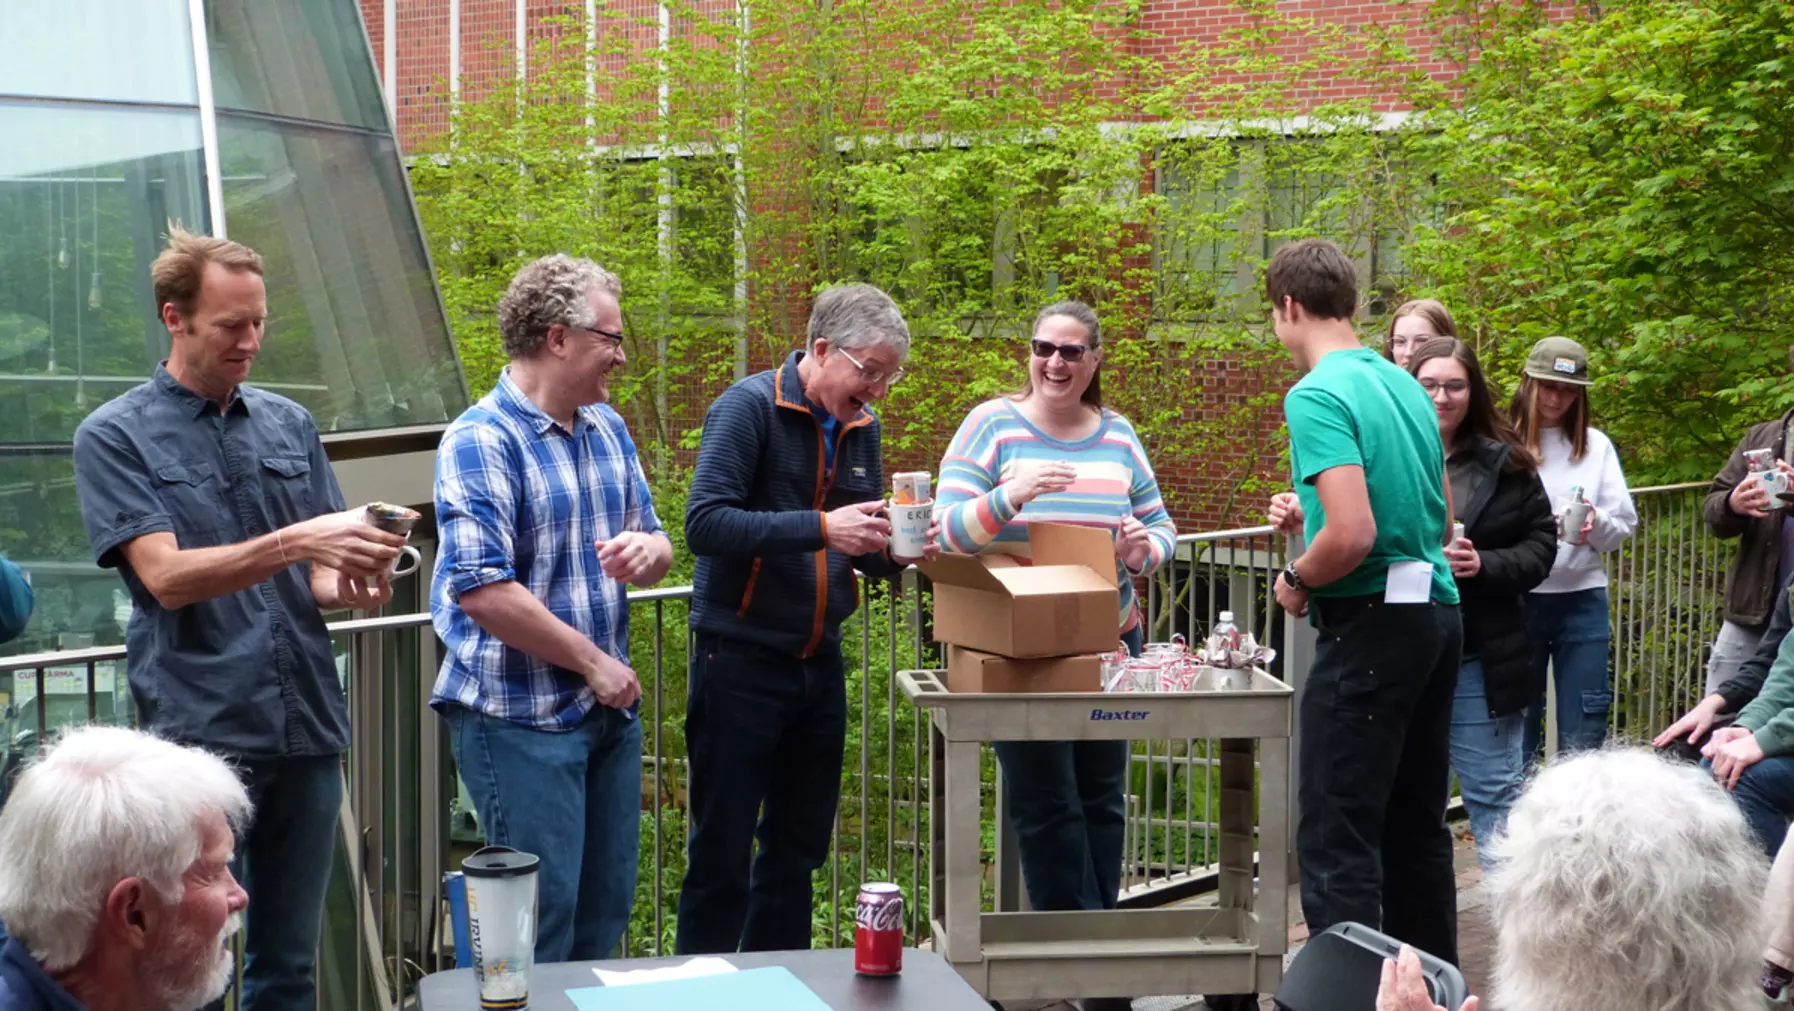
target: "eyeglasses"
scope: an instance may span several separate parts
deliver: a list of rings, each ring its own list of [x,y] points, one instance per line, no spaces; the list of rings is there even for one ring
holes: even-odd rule
[[[1469,388],[1469,382],[1465,380],[1453,380],[1444,382],[1428,379],[1422,379],[1419,383],[1429,396],[1441,391],[1454,398],[1466,394]]]
[[[569,329],[582,331],[596,335],[609,340],[619,347],[624,341],[624,335],[619,332],[612,332],[593,327],[569,325]]]
[[[888,373],[878,369],[870,369],[844,349],[836,349],[858,370],[861,380],[869,385],[875,386],[883,384],[888,388],[897,385],[905,375],[905,370],[901,367],[892,372]]]
[[[1066,364],[1075,364],[1081,361],[1090,348],[1077,344],[1056,344],[1034,338],[1031,342],[1032,353],[1035,357],[1045,359],[1051,358],[1056,352]]]

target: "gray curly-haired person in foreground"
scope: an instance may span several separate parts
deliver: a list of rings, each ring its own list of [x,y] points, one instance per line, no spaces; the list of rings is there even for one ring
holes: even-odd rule
[[[1764,1006],[1755,978],[1765,927],[1763,911],[1766,877],[1763,855],[1736,806],[1708,774],[1637,748],[1614,748],[1582,754],[1550,765],[1536,777],[1509,816],[1506,834],[1493,847],[1498,866],[1487,881],[1498,944],[1489,1009],[1509,1011],[1743,1011]],[[1385,965],[1377,1011],[1434,1011],[1413,953],[1404,950],[1399,966]]]

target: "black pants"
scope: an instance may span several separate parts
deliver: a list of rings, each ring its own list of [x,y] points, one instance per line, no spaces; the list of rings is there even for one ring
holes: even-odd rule
[[[677,954],[806,949],[811,946],[812,874],[826,862],[839,798],[846,720],[843,660],[839,653],[802,660],[742,640],[698,635],[692,660],[686,728],[690,766],[688,866],[679,900],[676,946]]]
[[[1436,604],[1389,605],[1378,596],[1310,600],[1310,608],[1319,636],[1315,661],[1299,702],[1299,799],[1298,852],[1303,910],[1311,935],[1343,920],[1363,923],[1448,961],[1457,962],[1455,880],[1451,837],[1444,821],[1449,790],[1450,722],[1462,644],[1462,628],[1456,606]]]

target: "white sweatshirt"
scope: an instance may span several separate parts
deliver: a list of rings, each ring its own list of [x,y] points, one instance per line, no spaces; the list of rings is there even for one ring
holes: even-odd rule
[[[1594,522],[1586,545],[1571,545],[1558,541],[1555,563],[1549,576],[1532,592],[1539,593],[1564,593],[1607,586],[1608,580],[1599,554],[1615,550],[1633,534],[1638,518],[1614,446],[1605,434],[1591,427],[1587,431],[1587,449],[1581,461],[1571,461],[1571,443],[1559,427],[1541,432],[1541,478],[1554,510],[1561,515],[1573,487],[1581,486],[1584,497],[1593,507]]]

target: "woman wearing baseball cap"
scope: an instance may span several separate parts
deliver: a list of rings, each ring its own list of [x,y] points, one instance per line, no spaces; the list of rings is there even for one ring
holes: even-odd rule
[[[1612,699],[1608,649],[1611,637],[1606,576],[1600,554],[1617,549],[1632,534],[1638,519],[1616,451],[1609,438],[1590,424],[1588,355],[1580,343],[1555,335],[1538,342],[1530,352],[1510,408],[1512,424],[1541,463],[1539,473],[1559,518],[1559,543],[1551,574],[1528,595],[1528,622],[1539,684],[1544,684],[1548,662],[1555,678],[1559,750],[1597,748],[1605,738]],[[1540,753],[1543,738],[1544,701],[1542,692],[1527,716],[1524,752],[1530,762]]]

